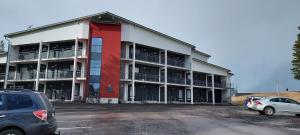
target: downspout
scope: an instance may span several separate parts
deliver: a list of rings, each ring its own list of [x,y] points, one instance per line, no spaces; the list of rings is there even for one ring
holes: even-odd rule
[[[4,89],[8,88],[7,87],[8,74],[9,70],[9,63],[10,53],[10,49],[11,41],[6,37],[8,36],[4,36],[6,41],[8,42],[8,46],[7,57],[6,66],[6,70],[4,82]]]

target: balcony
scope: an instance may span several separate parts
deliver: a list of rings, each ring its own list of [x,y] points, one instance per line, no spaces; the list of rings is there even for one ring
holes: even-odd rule
[[[176,78],[168,77],[167,82],[168,80],[168,83],[183,84],[185,84],[185,79],[183,78]]]
[[[37,78],[36,77],[36,72],[20,72],[22,73],[17,72],[16,75],[16,80],[29,80]]]
[[[34,51],[30,52],[20,52],[18,55],[17,60],[23,61],[24,60],[33,60],[38,58],[38,52]]]
[[[75,51],[74,49],[65,49],[63,50],[51,50],[50,49],[48,58],[61,58],[74,57]]]
[[[5,78],[5,73],[0,73],[0,80],[4,80]]]
[[[193,85],[198,86],[206,86],[206,81],[197,80],[193,80]]]
[[[47,75],[46,77],[45,72],[41,72],[40,74],[40,78],[49,79],[58,79],[69,78],[73,78],[73,71],[63,71],[57,70],[59,71],[49,71],[48,70]]]
[[[60,79],[73,78],[73,71],[48,71],[46,76],[46,72],[40,72],[40,78],[43,79]],[[76,72],[75,76],[78,77],[82,77],[81,72],[82,71],[76,71]]]
[[[180,60],[179,60],[168,58],[167,63],[169,65],[183,67],[185,67],[185,65],[184,61]]]
[[[121,72],[120,75],[120,79],[132,79],[132,73],[127,73]]]
[[[157,55],[152,55],[145,53],[136,53],[136,58],[137,60],[141,60],[151,62],[159,63],[159,56]]]
[[[221,83],[215,82],[214,85],[214,87],[221,88],[225,88],[227,86],[223,83]]]
[[[159,75],[148,74],[140,73],[135,73],[135,80],[136,80],[148,81],[159,82]]]

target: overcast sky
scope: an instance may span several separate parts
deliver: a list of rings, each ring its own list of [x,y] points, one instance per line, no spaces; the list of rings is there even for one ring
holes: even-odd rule
[[[43,1],[39,0],[0,0],[0,35],[3,40],[3,34],[26,29],[29,25],[33,25],[34,27],[87,15],[103,11],[108,11],[116,14],[161,32],[190,43],[196,45],[198,50],[202,51],[211,55],[209,62],[231,69],[234,74],[232,81],[238,88],[241,92],[264,91],[276,91],[276,81],[280,82],[279,88],[284,91],[287,87],[291,90],[300,90],[300,81],[294,80],[290,71],[292,55],[292,49],[296,36],[299,32],[297,28],[300,24],[300,0],[147,0],[81,0],[47,0]]]

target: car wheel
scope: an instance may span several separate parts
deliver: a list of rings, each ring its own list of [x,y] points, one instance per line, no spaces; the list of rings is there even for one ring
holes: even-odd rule
[[[0,134],[1,135],[23,135],[23,132],[18,129],[12,128],[13,129],[9,129],[3,130]]]
[[[266,107],[264,110],[264,114],[269,115],[267,116],[272,116],[274,113],[274,109],[270,107]]]
[[[265,115],[264,111],[258,111],[260,115]]]

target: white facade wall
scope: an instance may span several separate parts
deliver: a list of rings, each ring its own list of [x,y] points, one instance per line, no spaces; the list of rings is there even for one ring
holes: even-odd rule
[[[195,59],[201,60],[207,62],[209,57],[208,57],[193,50],[192,53],[192,58],[197,58]]]
[[[196,60],[191,61],[193,62],[192,66],[192,70],[195,71],[206,73],[210,73],[218,75],[227,76],[228,76],[228,71],[224,69],[218,68],[204,63],[195,61]]]
[[[192,47],[165,37],[156,33],[150,31],[139,27],[137,27],[131,24],[126,23],[122,23],[121,29],[122,28],[121,36],[121,40],[124,41],[128,41],[137,43],[153,47],[162,49],[166,49],[170,51],[172,51],[183,54],[190,55],[191,55],[191,53]]]
[[[55,41],[68,40],[79,38],[88,38],[89,26],[88,21],[82,21],[80,22],[72,22],[51,27],[46,28],[28,33],[18,35],[10,38],[10,40],[12,43],[12,45],[18,45],[35,43],[39,43],[40,41],[47,42]]]

